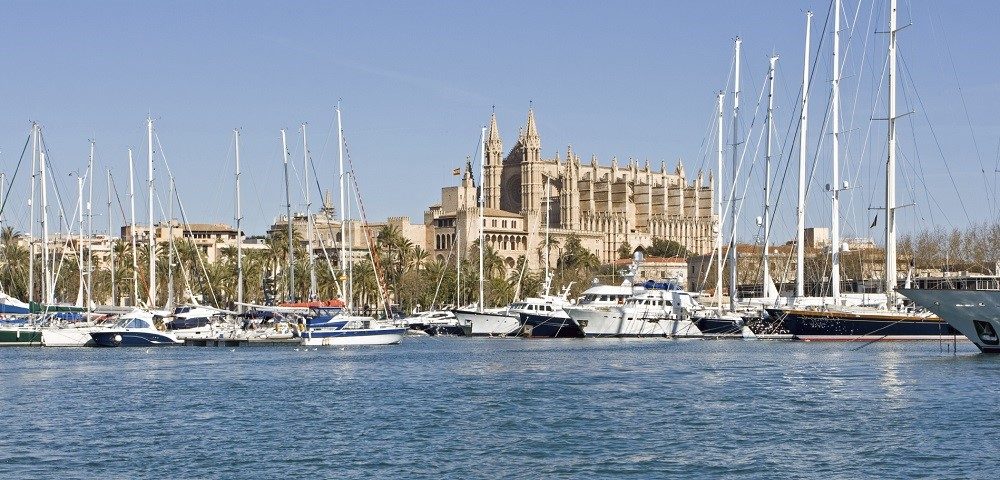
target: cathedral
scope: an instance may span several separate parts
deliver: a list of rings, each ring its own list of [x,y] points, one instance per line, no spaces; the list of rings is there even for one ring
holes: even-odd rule
[[[677,241],[694,254],[709,253],[714,245],[714,228],[717,217],[713,211],[713,195],[711,173],[706,186],[701,171],[690,183],[681,162],[669,173],[662,161],[657,172],[651,169],[648,160],[641,169],[633,159],[622,167],[614,157],[610,166],[599,165],[595,156],[586,164],[568,146],[564,157],[541,158],[541,143],[533,110],[529,110],[526,123],[513,147],[505,154],[495,115],[491,119],[484,147],[483,212],[485,241],[512,267],[520,256],[526,256],[529,269],[543,268],[546,257],[553,267],[567,236],[574,235],[605,264],[617,259],[620,246],[627,243],[633,250],[650,246],[654,237]],[[424,214],[428,249],[437,259],[448,261],[457,251],[466,256],[479,236],[479,191],[468,164],[459,185],[442,188],[442,202],[430,207]],[[547,224],[550,237],[548,253],[544,247]]]

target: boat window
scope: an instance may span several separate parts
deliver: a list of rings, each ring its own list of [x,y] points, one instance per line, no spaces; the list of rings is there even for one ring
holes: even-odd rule
[[[985,345],[996,345],[1000,344],[1000,337],[998,337],[997,333],[991,324],[987,321],[973,320],[973,323],[979,338]]]

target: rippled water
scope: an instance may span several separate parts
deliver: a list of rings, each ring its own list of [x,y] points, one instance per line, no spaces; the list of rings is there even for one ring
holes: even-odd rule
[[[856,344],[817,344],[760,341],[552,340],[421,338],[394,347],[300,350],[294,348],[0,349],[0,476],[7,478],[362,478],[716,477],[991,477],[1000,459],[1000,358],[980,355],[970,343],[960,342],[955,356],[936,342],[875,344],[855,351]]]

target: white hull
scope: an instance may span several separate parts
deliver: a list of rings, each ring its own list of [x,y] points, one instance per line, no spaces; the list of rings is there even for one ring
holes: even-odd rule
[[[390,345],[400,343],[405,334],[405,332],[393,328],[391,332],[379,333],[375,330],[362,332],[358,331],[351,332],[353,335],[329,337],[325,336],[321,337],[303,337],[299,343],[304,346],[346,346],[369,345]]]
[[[88,347],[96,345],[91,335],[92,332],[99,331],[107,327],[84,326],[84,327],[50,328],[43,328],[41,333],[42,337],[42,345],[49,347]]]
[[[582,326],[585,336],[590,337],[658,337],[701,338],[703,334],[694,323],[688,320],[631,318],[622,316],[621,311],[615,308],[604,310],[576,307],[564,308],[571,318],[576,321]]]
[[[997,335],[1000,330],[1000,291],[956,290],[911,290],[903,289],[901,293],[921,306],[931,311],[965,336],[985,353],[1000,353],[1000,339]]]
[[[463,311],[456,311],[456,316],[461,324],[471,324],[471,336],[507,336],[516,334],[520,329],[521,325],[519,317],[496,313],[482,313]]]

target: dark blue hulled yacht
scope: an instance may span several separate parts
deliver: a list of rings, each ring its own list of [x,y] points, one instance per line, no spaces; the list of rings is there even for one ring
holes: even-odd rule
[[[123,347],[136,346],[140,347],[181,345],[182,341],[170,333],[158,330],[154,325],[152,313],[144,310],[136,309],[123,315],[109,328],[91,333],[92,338],[97,347]]]

